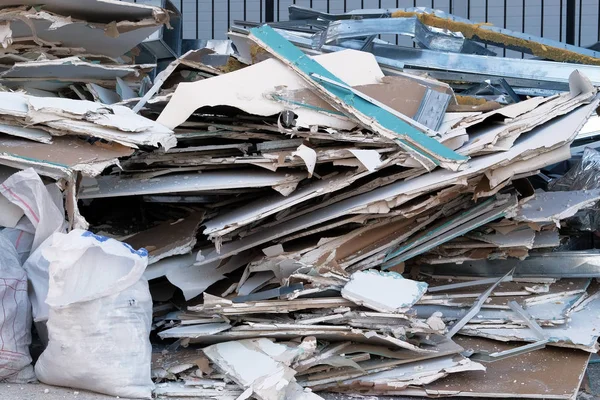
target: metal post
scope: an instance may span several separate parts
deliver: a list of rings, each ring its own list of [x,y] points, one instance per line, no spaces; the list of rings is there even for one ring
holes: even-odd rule
[[[576,0],[567,0],[566,19],[566,43],[574,45],[575,44],[576,18]]]
[[[265,0],[265,22],[274,22],[274,0]]]

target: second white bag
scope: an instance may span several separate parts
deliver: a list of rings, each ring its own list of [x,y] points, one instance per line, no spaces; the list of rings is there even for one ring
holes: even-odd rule
[[[144,249],[136,251],[126,244],[81,230],[74,230],[67,234],[54,233],[52,243],[43,250],[43,256],[49,263],[49,287],[47,301],[49,307],[48,326],[49,343],[35,366],[36,377],[45,384],[85,389],[114,396],[129,398],[150,398],[153,387],[151,379],[151,345],[149,339],[152,315],[152,301],[147,282],[142,276],[147,264],[147,253]]]

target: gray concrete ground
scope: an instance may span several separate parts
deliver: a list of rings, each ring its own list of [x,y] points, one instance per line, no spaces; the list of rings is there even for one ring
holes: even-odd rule
[[[0,400],[114,400],[116,397],[102,395],[80,390],[55,387],[41,384],[18,385],[12,384],[0,384]],[[600,400],[600,362],[589,366],[587,373],[587,386],[585,379],[582,389],[586,387],[592,392],[589,394],[581,393],[577,400]],[[375,397],[365,396],[323,395],[326,400],[410,400],[404,397]],[[196,400],[191,398],[181,399],[168,398],[168,400]],[[464,398],[461,400],[468,400]]]
[[[6,384],[0,384],[0,399],[5,400],[66,400],[114,400],[116,397],[112,397],[88,392],[80,390],[68,389],[39,384],[28,384],[24,385]]]

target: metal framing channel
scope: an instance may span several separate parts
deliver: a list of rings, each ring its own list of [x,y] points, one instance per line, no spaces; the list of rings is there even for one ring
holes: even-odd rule
[[[543,276],[549,278],[597,278],[600,274],[600,251],[594,250],[592,251],[576,251],[545,253],[537,255],[531,255],[523,261],[517,259],[497,260],[487,260],[467,261],[462,264],[452,264],[422,265],[420,269],[422,273],[438,276],[483,277],[500,276],[499,269],[511,267],[515,268],[514,277],[536,277]]]

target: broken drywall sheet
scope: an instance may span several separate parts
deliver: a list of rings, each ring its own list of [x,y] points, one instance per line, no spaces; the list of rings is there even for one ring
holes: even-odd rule
[[[118,77],[123,78],[129,75],[136,76],[140,74],[139,70],[152,68],[152,65],[103,65],[82,60],[75,56],[52,60],[21,62],[16,63],[8,70],[0,73],[0,79],[2,79],[4,84],[10,84],[11,81],[18,82],[26,81],[35,88],[34,81],[39,80],[64,81],[66,87],[73,82],[90,82],[113,81]]]
[[[443,119],[448,104],[454,96],[452,89],[448,86],[442,88],[441,85],[430,85],[424,80],[419,81],[408,76],[386,76],[381,79],[381,84],[355,86],[354,88],[364,94],[371,97],[392,109],[412,119],[421,123],[431,129],[437,131]],[[435,97],[435,101],[431,99]]]
[[[125,179],[113,176],[106,176],[99,178],[94,182],[90,181],[84,184],[79,199],[113,197],[167,193],[206,191],[226,189],[243,188],[269,187],[284,185],[295,185],[306,176],[303,172],[292,173],[277,173],[258,171],[250,173],[246,170],[232,171],[215,171],[196,173],[170,174],[145,180],[131,179]]]
[[[12,39],[20,39],[31,38],[42,43],[60,43],[62,47],[79,49],[90,54],[98,54],[114,57],[121,56],[142,42],[164,24],[168,22],[167,11],[158,7],[137,5],[147,8],[142,12],[136,12],[129,15],[116,10],[105,12],[108,8],[114,8],[113,2],[104,0],[87,0],[70,4],[66,1],[59,0],[55,1],[50,0],[39,2],[24,1],[24,2],[6,1],[2,3],[3,9],[3,20],[11,20]],[[3,7],[9,6],[22,6],[27,5],[33,7],[28,9],[23,8],[7,9]],[[36,8],[43,4],[42,11]]]
[[[101,86],[94,83],[87,83],[86,87],[90,93],[94,96],[94,100],[108,105],[116,103],[122,100],[118,93],[114,91],[105,88]],[[118,76],[117,79],[121,79]]]
[[[510,165],[524,158],[535,158],[564,145],[574,138],[583,124],[595,110],[599,101],[595,101],[589,105],[580,108],[563,117],[558,118],[535,129],[528,134],[521,137],[520,141],[508,151],[503,153],[496,153],[471,159],[469,163],[469,168],[456,172],[440,169],[417,177],[413,179],[396,182],[338,202],[319,209],[306,215],[301,215],[282,224],[275,229],[263,230],[233,242],[223,244],[220,249],[220,253],[214,251],[206,255],[204,262],[207,263],[256,246],[274,239],[285,236],[306,228],[376,205],[389,208],[397,207],[416,196],[463,181],[495,166]]]
[[[600,296],[592,295],[572,312],[569,319],[565,324],[553,326],[543,327],[544,333],[549,342],[548,345],[554,346],[575,348],[594,353],[598,351],[599,347],[597,341],[600,334]],[[534,331],[526,327],[520,329],[508,328],[492,328],[479,327],[476,329],[464,328],[460,333],[468,335],[484,337],[504,341],[518,341],[535,342],[539,340]]]
[[[224,373],[244,389],[249,389],[259,400],[300,400],[323,399],[314,393],[304,393],[294,378],[296,372],[288,366],[302,351],[301,346],[294,348],[278,343],[274,343],[267,339],[232,341],[209,346],[204,349],[205,355]]]
[[[420,388],[409,388],[400,392],[387,394],[402,396],[489,398],[559,399],[568,400],[576,397],[588,364],[589,354],[582,352],[546,346],[546,348],[486,364],[486,370],[471,374],[453,374]],[[490,353],[494,353],[517,348],[520,344],[511,344],[471,337],[457,336],[456,342],[465,348]],[[527,366],[521,368],[515,365]]]
[[[337,392],[354,392],[360,387],[369,388],[369,394],[379,394],[384,395],[389,391],[401,390],[411,386],[420,386],[429,384],[450,374],[468,371],[485,371],[486,367],[460,355],[454,355],[402,365],[386,371],[378,372],[360,377],[341,381],[331,385],[322,385],[317,388],[320,390],[329,390]]]
[[[456,153],[429,136],[431,132],[428,128],[352,88],[352,84],[337,76],[332,72],[312,59],[270,27],[265,25],[250,30],[249,38],[262,48],[270,53],[293,70],[313,89],[347,115],[358,120],[363,125],[382,136],[398,141],[402,148],[410,153],[414,158],[428,162],[430,166],[439,165],[445,168],[456,170],[467,161],[467,158]],[[346,54],[353,56],[364,52],[345,50],[335,54]],[[374,62],[375,58],[371,53],[363,53],[370,56]]]
[[[393,272],[381,272],[374,270],[356,272],[350,276],[350,280],[342,289],[341,293],[342,297],[360,305],[382,312],[401,313],[406,311],[421,298],[427,289],[427,284],[423,282],[419,282],[403,278],[400,274]]]
[[[59,136],[68,135],[84,135],[109,140],[135,148],[139,145],[147,145],[156,147],[160,144],[166,149],[174,147],[177,141],[172,131],[155,122],[135,114],[124,106],[109,106],[89,101],[54,98],[43,98],[11,92],[0,92],[0,114],[15,117],[18,123],[24,125],[36,123],[36,128],[45,130],[51,134]]]
[[[308,178],[312,177],[317,160],[317,153],[311,148],[302,144],[295,151],[291,153],[291,157],[297,157],[301,158],[304,162],[308,171]]]
[[[174,256],[163,259],[156,262],[146,268],[144,272],[144,278],[149,281],[166,275],[171,271],[176,269],[188,267],[194,263],[196,259],[195,254],[191,253],[179,256]]]
[[[535,192],[534,198],[521,205],[513,219],[518,221],[533,222],[554,222],[559,226],[561,220],[565,219],[574,215],[578,210],[588,208],[594,205],[600,198],[600,190],[586,190],[562,192],[546,192],[539,190]]]
[[[295,107],[291,104],[286,104],[270,99],[267,95],[276,92],[278,87],[287,90],[308,89],[308,85],[284,64],[274,59],[269,59],[236,71],[191,83],[180,83],[173,96],[156,121],[172,129],[182,124],[198,108],[225,105],[237,108],[251,114],[265,116],[276,115],[290,108],[298,115],[297,125],[304,127],[314,125],[325,126],[336,129],[350,130],[357,125],[344,116],[321,112],[302,106]],[[317,56],[313,59],[350,83],[355,85],[376,83],[383,75],[372,58],[367,54],[352,57],[354,68],[350,69],[344,67],[349,63],[348,54],[341,52]],[[223,87],[233,88],[223,92]]]
[[[97,142],[93,144],[75,137],[66,136],[54,138],[52,144],[45,144],[19,138],[2,136],[0,140],[0,163],[23,169],[32,166],[39,174],[46,175],[50,171],[61,170],[66,171],[71,170],[80,171],[83,175],[91,177],[98,175],[106,168],[119,163],[119,158],[129,156],[133,153],[132,149],[116,143],[105,143]],[[60,172],[52,172],[52,176],[60,175]]]
[[[57,99],[29,96],[27,100],[30,115],[32,111],[51,115],[47,117],[44,115],[44,119],[49,120],[76,119],[91,122],[105,127],[117,129],[124,132],[138,133],[154,129],[165,132],[171,132],[160,125],[151,120],[133,113],[129,108],[118,105],[108,105],[91,101],[62,98]],[[32,117],[34,123],[37,121]]]
[[[555,230],[551,231],[546,231],[536,232],[534,241],[533,248],[547,248],[558,247],[560,244],[560,236],[558,231]]]
[[[219,261],[200,267],[193,265],[194,261],[198,255],[192,259],[186,256],[182,259],[177,260],[177,264],[169,261],[174,257],[167,258],[162,260],[157,263],[166,263],[159,273],[165,276],[170,282],[181,290],[186,300],[189,300],[201,294],[213,284],[225,278],[225,274],[230,273],[247,264],[251,259],[250,253],[242,253],[231,257],[227,260],[223,261]],[[158,273],[154,273],[157,278]]]
[[[9,135],[47,144],[52,143],[52,136],[48,133],[42,130],[38,129],[5,124],[0,124],[0,132]]]
[[[219,236],[225,234],[250,223],[256,219],[269,216],[315,197],[344,188],[356,180],[360,175],[338,174],[310,183],[299,188],[291,194],[285,197],[277,195],[269,196],[264,196],[260,199],[221,214],[209,220],[205,224],[205,229],[203,233],[210,236]]]
[[[353,154],[362,165],[370,172],[375,172],[383,164],[381,160],[381,156],[378,151],[374,150],[354,149],[349,149],[348,151]]]
[[[46,125],[39,125],[39,127],[48,131],[52,134],[60,136],[67,134],[72,135],[82,135],[99,138],[118,143],[133,148],[140,146],[162,147],[166,150],[176,146],[177,141],[172,132],[167,130],[163,127],[159,128],[155,127],[143,132],[126,132],[102,126],[95,123],[85,121],[64,119],[62,120],[55,120],[44,123]]]
[[[485,175],[488,180],[490,188],[497,190],[508,183],[510,179],[513,179],[521,174],[529,173],[550,165],[566,160],[570,158],[570,145],[566,144],[551,151],[524,160],[513,162],[512,164],[503,166],[485,171]]]
[[[124,242],[137,249],[144,248],[148,251],[148,265],[152,264],[164,258],[189,253],[193,248],[196,243],[196,234],[204,217],[204,212],[195,212],[190,215],[176,221],[167,221],[147,230],[138,233],[124,240]]]
[[[237,294],[240,296],[246,296],[250,294],[263,287],[275,278],[275,274],[270,271],[264,271],[260,272],[257,272],[253,274],[244,281],[240,281],[238,285]]]

